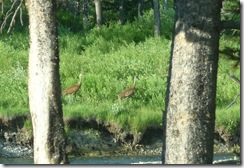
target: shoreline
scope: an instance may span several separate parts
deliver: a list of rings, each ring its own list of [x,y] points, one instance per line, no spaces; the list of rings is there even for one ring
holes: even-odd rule
[[[157,133],[163,130],[160,128],[150,127],[141,134],[135,134],[135,133],[126,131],[114,123],[106,123],[92,119],[65,119],[65,125],[70,128],[67,132],[67,142],[66,151],[69,156],[92,156],[101,156],[144,155],[160,155],[162,151],[162,134]],[[0,157],[6,158],[27,157],[33,157],[33,142],[32,131],[24,128],[24,124],[28,117],[29,116],[19,116],[17,117],[8,117],[0,118],[0,127],[2,128],[0,134]],[[226,133],[222,127],[216,128],[214,143],[214,153],[235,153],[237,156],[240,155],[240,130],[233,134]]]

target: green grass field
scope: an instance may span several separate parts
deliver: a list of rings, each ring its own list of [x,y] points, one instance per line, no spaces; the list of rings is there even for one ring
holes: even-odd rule
[[[128,23],[123,26],[117,23],[111,23],[110,26],[96,27],[86,32],[73,33],[63,27],[59,27],[60,67],[61,80],[63,89],[78,82],[78,77],[80,72],[84,75],[81,88],[75,96],[69,95],[62,97],[64,118],[89,117],[94,117],[100,120],[118,123],[126,129],[136,132],[140,132],[149,126],[157,126],[162,125],[162,111],[165,107],[165,94],[166,90],[169,60],[171,45],[171,34],[173,26],[173,11],[169,11],[162,14],[163,24],[163,33],[162,37],[158,38],[153,37],[153,27],[152,12],[147,13],[144,18],[139,19],[132,23]],[[0,35],[0,49],[1,53],[0,66],[0,116],[9,116],[20,115],[29,113],[28,104],[28,56],[29,44],[28,31],[27,28],[18,32],[14,32],[11,36],[4,34]],[[216,125],[223,125],[231,131],[240,125],[240,98],[230,109],[226,110],[226,108],[240,91],[240,86],[227,75],[232,73],[239,78],[240,74],[239,68],[233,68],[234,61],[231,61],[220,54],[218,75],[217,98]],[[134,76],[138,77],[135,94],[131,98],[120,101],[117,100],[117,95],[124,89],[132,85]],[[228,38],[228,36],[221,36],[220,48],[226,46],[239,47],[238,43]]]

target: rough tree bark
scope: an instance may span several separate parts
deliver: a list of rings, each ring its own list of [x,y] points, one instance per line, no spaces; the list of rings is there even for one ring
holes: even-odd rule
[[[161,34],[161,30],[160,32],[161,27],[160,14],[160,7],[159,0],[153,0],[154,10],[154,35],[156,36],[160,36]]]
[[[102,25],[103,21],[102,16],[102,7],[101,0],[95,0],[95,4],[96,16],[96,21],[98,26]]]
[[[215,128],[215,106],[216,90],[217,72],[218,58],[220,23],[220,11],[222,4],[222,0],[175,0],[176,10],[175,26],[170,65],[166,102],[166,109],[164,115],[164,126],[163,155],[162,160],[164,164],[212,164],[213,158],[214,126]]]
[[[66,143],[62,110],[60,81],[59,70],[58,36],[57,32],[57,28],[55,8],[56,7],[55,0],[28,0],[27,5],[29,16],[30,45],[29,60],[29,79],[28,83],[30,112],[32,120],[34,141],[34,164],[55,164],[68,163],[65,151],[65,147]]]

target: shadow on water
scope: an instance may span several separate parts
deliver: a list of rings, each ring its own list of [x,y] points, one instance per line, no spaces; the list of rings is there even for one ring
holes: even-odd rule
[[[108,156],[104,157],[73,157],[69,158],[70,162],[70,164],[114,164],[143,164],[141,163],[148,164],[161,164],[161,156],[117,156],[113,157],[111,156]],[[3,164],[33,164],[33,159],[31,158],[0,158],[0,163]],[[214,161],[215,163],[219,163],[219,161],[232,160],[236,160],[234,154],[215,154],[214,157]]]

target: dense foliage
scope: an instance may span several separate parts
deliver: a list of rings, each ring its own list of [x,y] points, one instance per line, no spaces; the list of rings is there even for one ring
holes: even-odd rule
[[[78,82],[78,76],[80,72],[84,75],[81,88],[75,96],[69,95],[62,97],[64,114],[64,118],[75,117],[93,117],[98,119],[117,123],[121,125],[126,129],[136,132],[144,131],[147,126],[160,126],[162,123],[162,112],[165,106],[165,96],[170,52],[171,48],[171,39],[173,27],[174,11],[172,8],[165,10],[161,10],[162,30],[162,35],[159,39],[154,37],[153,22],[153,12],[151,8],[145,11],[143,17],[133,17],[125,25],[121,25],[117,20],[110,20],[107,24],[100,27],[92,27],[96,23],[90,23],[92,28],[87,31],[78,31],[79,27],[82,27],[82,16],[78,15],[74,15],[65,8],[58,11],[59,28],[60,66],[60,70],[62,85],[62,89],[75,84]],[[1,35],[0,42],[1,57],[0,62],[0,86],[1,90],[0,95],[0,116],[10,116],[28,113],[28,89],[27,85],[28,75],[28,53],[29,47],[28,26],[17,26],[10,36],[5,33]],[[230,72],[239,78],[240,72],[239,67],[233,68],[237,60],[230,60],[224,53],[220,55],[218,77],[217,100],[217,112],[216,125],[225,125],[230,130],[237,128],[240,123],[240,104],[239,99],[230,109],[226,110],[226,108],[240,91],[240,85],[227,76]],[[239,40],[240,42],[238,31],[232,31],[235,35],[230,36],[230,31],[224,31],[221,37],[220,49],[224,50],[227,46],[240,51]],[[135,94],[131,98],[118,101],[117,96],[122,90],[132,85],[134,76],[138,77]],[[106,18],[116,18],[117,14],[113,15],[106,15]],[[28,23],[27,17],[23,22]]]

